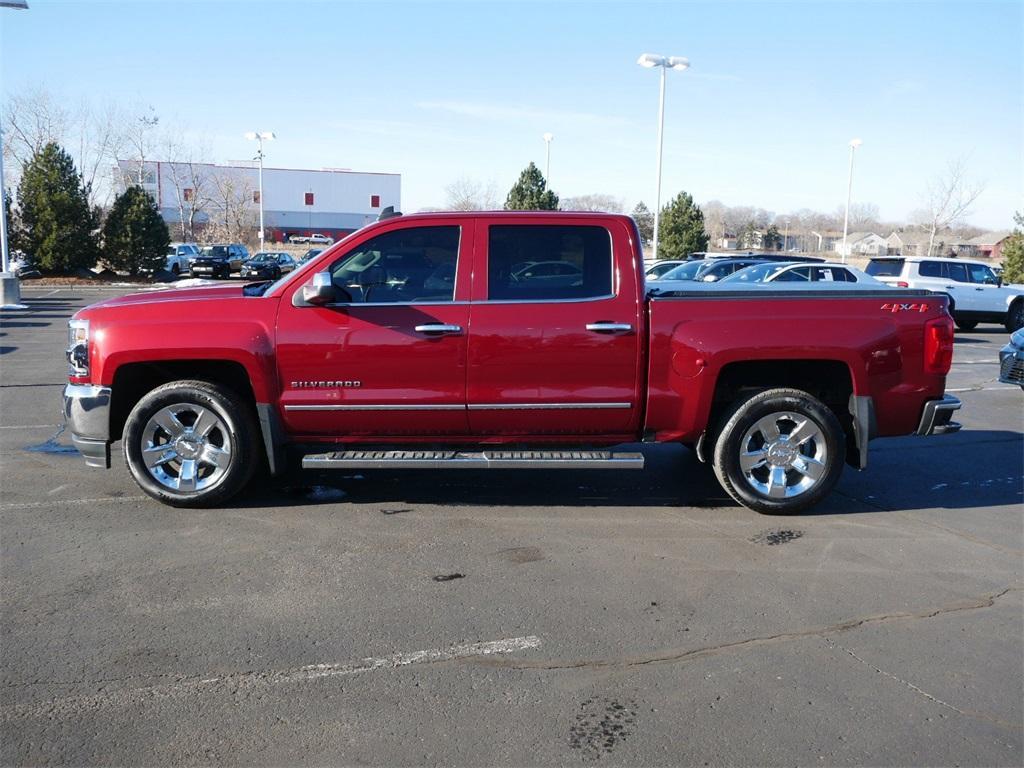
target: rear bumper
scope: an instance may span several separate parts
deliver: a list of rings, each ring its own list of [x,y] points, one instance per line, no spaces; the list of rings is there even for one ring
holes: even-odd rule
[[[64,402],[63,407],[65,421],[71,434],[72,442],[86,460],[87,465],[102,468],[110,468],[110,412],[111,388],[91,385],[68,384],[64,390],[63,398]]]
[[[963,426],[959,423],[951,420],[953,413],[961,408],[962,404],[959,398],[946,394],[941,399],[928,401],[925,405],[921,420],[916,435],[946,434],[959,431]]]

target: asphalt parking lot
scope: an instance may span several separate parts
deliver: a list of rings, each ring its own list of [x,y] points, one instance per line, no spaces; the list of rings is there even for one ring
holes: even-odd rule
[[[992,325],[959,335],[948,388],[964,400],[962,433],[877,441],[866,473],[847,469],[835,494],[814,512],[795,518],[767,518],[733,504],[692,454],[680,447],[647,447],[647,472],[307,474],[239,499],[228,510],[173,510],[142,497],[117,454],[113,471],[89,470],[58,429],[67,317],[112,291],[41,287],[24,290],[27,310],[3,312],[0,324],[0,606],[1,764],[356,764],[901,765],[1020,766],[1024,760],[1024,613],[1022,571],[1024,548],[1024,392],[996,383],[996,354],[1008,334]]]

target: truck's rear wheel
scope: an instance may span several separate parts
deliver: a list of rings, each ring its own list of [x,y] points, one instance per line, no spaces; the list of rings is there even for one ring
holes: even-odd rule
[[[835,414],[824,404],[806,392],[781,388],[760,392],[736,404],[725,416],[715,444],[713,465],[716,475],[726,492],[739,503],[761,513],[781,515],[796,514],[814,505],[830,492],[841,475],[845,458],[846,436]]]
[[[954,320],[957,328],[964,331],[971,331],[975,329],[978,324],[978,320],[968,319],[965,318],[961,315],[954,315]]]
[[[141,489],[152,497],[169,505],[183,507],[207,507],[223,503],[242,489],[249,482],[259,458],[258,428],[252,412],[236,394],[218,385],[202,381],[176,381],[157,388],[143,397],[129,415],[124,432],[124,453],[128,468]]]

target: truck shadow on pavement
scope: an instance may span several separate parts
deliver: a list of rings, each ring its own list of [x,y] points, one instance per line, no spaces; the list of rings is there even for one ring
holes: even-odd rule
[[[239,497],[231,506],[252,508],[300,506],[333,503],[400,505],[588,507],[655,507],[740,508],[720,487],[710,467],[699,462],[694,453],[680,446],[649,446],[635,447],[645,454],[647,468],[640,472],[587,470],[555,471],[368,470],[327,472],[296,471]],[[1024,453],[1024,434],[1009,431],[977,430],[939,438],[898,438],[874,443],[868,471],[860,472],[847,467],[834,493],[803,516],[876,513],[918,509],[973,509],[1019,505],[1024,494],[1024,476],[1020,458]]]

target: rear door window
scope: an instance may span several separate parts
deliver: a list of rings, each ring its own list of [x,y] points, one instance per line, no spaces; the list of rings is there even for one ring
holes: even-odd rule
[[[806,282],[811,280],[810,267],[801,267],[785,271],[776,278],[776,282]]]
[[[610,234],[604,227],[591,226],[497,225],[489,227],[488,248],[488,299],[496,301],[553,301],[608,297],[612,295],[612,258]]]
[[[897,277],[902,274],[904,263],[904,259],[872,259],[867,266],[865,271],[870,275],[874,277]]]

